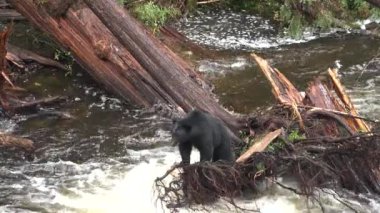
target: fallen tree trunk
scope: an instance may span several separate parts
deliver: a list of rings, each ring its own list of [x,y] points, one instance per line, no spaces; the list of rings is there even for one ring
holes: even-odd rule
[[[196,108],[207,111],[220,118],[232,128],[238,127],[237,119],[225,110],[216,100],[210,91],[201,87],[206,85],[199,75],[177,56],[164,45],[122,8],[113,1],[95,0],[66,1],[50,0],[46,2],[41,2],[30,0],[9,0],[13,7],[31,22],[36,25],[42,30],[50,34],[61,44],[70,50],[81,65],[99,82],[105,85],[108,89],[135,104],[141,106],[150,107],[156,104],[170,105],[186,111]]]

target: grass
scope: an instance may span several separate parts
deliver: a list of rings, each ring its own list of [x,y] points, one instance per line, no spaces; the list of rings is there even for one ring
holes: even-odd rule
[[[301,135],[298,129],[293,129],[295,130],[292,130],[288,136],[288,140],[291,142],[298,140],[305,139],[306,139],[306,136],[303,134]]]
[[[171,18],[173,18],[180,15],[180,11],[178,9],[171,7],[162,7],[150,1],[150,2],[146,3],[136,6],[133,10],[136,17],[146,25],[153,29],[154,33],[155,32],[162,26]]]
[[[293,15],[291,19],[290,20],[289,25],[287,29],[288,34],[292,37],[296,39],[300,39],[302,37],[303,31],[304,26],[303,25],[302,17],[299,15]]]

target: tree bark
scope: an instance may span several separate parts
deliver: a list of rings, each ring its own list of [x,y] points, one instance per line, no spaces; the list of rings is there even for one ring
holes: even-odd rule
[[[234,119],[231,115],[222,108],[215,100],[212,94],[200,86],[206,84],[200,79],[198,74],[186,64],[187,63],[175,54],[155,37],[129,14],[127,11],[117,5],[114,1],[94,0],[84,0],[92,10],[103,22],[108,28],[131,53],[140,63],[175,101],[181,107],[186,111],[196,108],[200,108],[213,114],[230,124]]]
[[[187,111],[196,108],[206,111],[220,118],[230,127],[238,127],[237,119],[223,108],[217,101],[209,90],[202,88],[202,85],[206,85],[198,73],[189,67],[186,62],[177,56],[131,16],[127,11],[120,7],[112,0],[88,0],[68,1],[50,0],[46,3],[30,0],[9,0],[13,7],[31,22],[54,37],[58,42],[71,51],[77,61],[98,81],[104,84],[108,89],[135,104],[144,107],[150,107],[156,104],[167,104]]]

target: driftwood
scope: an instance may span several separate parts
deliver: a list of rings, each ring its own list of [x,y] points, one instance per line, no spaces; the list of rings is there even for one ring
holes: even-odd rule
[[[55,67],[64,70],[67,68],[62,64],[54,60],[44,57],[33,52],[25,49],[20,48],[10,44],[7,44],[7,50],[6,59],[10,61],[16,65],[21,68],[25,67],[24,61],[28,61],[31,60],[43,65]]]
[[[7,41],[11,31],[10,27],[6,27],[1,33],[0,31],[0,71],[1,75],[0,80],[0,103],[2,108],[6,110],[10,109],[9,108],[9,104],[8,102],[6,93],[4,91],[7,82],[12,86],[14,85],[13,84],[10,80],[6,72],[7,72],[6,67],[6,56],[7,52],[6,47]]]
[[[11,6],[4,0],[0,0],[0,20],[20,20],[25,19],[22,15],[12,8],[8,7]]]
[[[302,105],[297,105],[298,108],[303,108],[311,110],[322,110],[328,112],[329,112],[343,116],[352,118],[356,118],[362,120],[374,123],[378,123],[379,121],[372,119],[357,115],[353,115],[345,112],[335,110],[319,108],[319,107],[310,106]],[[290,107],[287,105],[283,105],[283,107]]]
[[[263,152],[270,143],[280,135],[283,130],[282,129],[278,129],[265,135],[265,137],[251,146],[247,151],[240,155],[238,159],[236,161],[237,163],[241,163],[245,161],[255,153],[258,152]]]
[[[7,134],[0,134],[0,147],[16,147],[21,148],[29,152],[33,151],[34,149],[33,141],[23,138],[20,137]],[[8,100],[6,93],[4,91],[4,85],[1,88],[0,95],[1,93],[1,102],[3,109],[4,109],[8,110],[12,108],[9,103]],[[2,55],[4,58],[2,59],[6,59],[5,58],[6,51],[4,55],[4,51]],[[3,79],[3,85],[4,81]]]
[[[367,119],[361,119],[351,101],[344,90],[344,89],[335,72],[329,69],[328,72],[333,85],[331,89],[318,78],[311,82],[306,90],[306,94],[303,98],[300,92],[291,84],[289,80],[276,69],[271,67],[265,60],[254,54],[250,54],[254,58],[259,65],[262,71],[272,86],[272,91],[277,100],[282,104],[291,107],[294,111],[295,116],[299,118],[299,124],[304,130],[303,118],[302,116],[320,115],[323,117],[329,117],[337,122],[351,134],[362,132],[368,132],[372,130],[365,121]],[[326,123],[322,137],[327,135],[331,136],[340,136],[337,124],[333,123]]]
[[[347,111],[354,116],[358,116],[358,113],[351,101],[348,95],[347,95],[343,86],[339,80],[337,74],[337,70],[328,69],[328,72],[330,77],[332,81],[334,90],[340,99],[340,100],[343,104],[346,110]],[[370,128],[363,120],[359,119],[352,119],[357,130],[358,129],[367,132],[371,130]]]
[[[23,68],[25,67],[24,62],[30,60],[35,61],[43,65],[56,67],[65,70],[66,68],[65,66],[60,63],[56,61],[39,55],[31,51],[14,46],[10,44],[6,44],[7,50],[6,59],[10,61],[19,67]],[[5,1],[1,1],[0,4],[0,20],[9,20],[7,19],[16,20],[20,20],[25,19],[22,15],[15,10],[13,9],[5,8],[11,6]]]
[[[66,100],[66,97],[56,96],[53,97],[45,98],[32,101],[24,102],[26,101],[15,100],[16,104],[12,105],[11,107],[14,112],[22,112],[26,110],[30,110],[37,111],[39,107],[44,106],[48,106],[56,104],[62,102]]]
[[[47,117],[60,119],[67,120],[71,119],[75,119],[75,117],[69,113],[67,112],[60,111],[44,110],[40,110],[34,114],[26,115],[26,120],[37,118],[41,119],[42,118],[47,118]],[[25,119],[25,116],[24,117]]]
[[[255,54],[251,54],[251,57],[254,58],[260,67],[263,73],[272,86],[272,91],[275,97],[279,102],[283,104],[290,105],[294,104],[298,105],[302,102],[303,98],[299,92],[282,73],[276,69],[271,67],[266,60],[265,60],[261,58]]]
[[[42,100],[30,101],[27,102],[17,98],[13,93],[18,92],[26,92],[22,88],[16,87],[9,78],[6,63],[7,63],[6,58],[8,54],[6,47],[8,37],[10,33],[10,27],[6,27],[0,34],[0,71],[1,75],[0,80],[0,100],[1,108],[4,110],[4,114],[7,114],[17,112],[24,112],[25,110],[29,110],[38,111],[40,106],[45,106],[53,104],[63,100],[65,100],[61,97],[55,97],[43,99]],[[17,147],[29,152],[33,151],[34,149],[33,141],[20,137],[7,134],[0,134],[0,147]],[[65,115],[58,115],[57,112],[55,116],[60,116],[62,117]]]
[[[36,110],[40,106],[45,106],[57,103],[66,99],[63,97],[53,97],[32,101],[24,101],[16,97],[12,92],[26,92],[22,88],[16,87],[12,82],[8,76],[8,71],[6,66],[7,62],[6,57],[8,53],[6,46],[7,46],[7,40],[10,33],[10,27],[6,27],[0,34],[0,71],[2,78],[0,78],[0,99],[1,107],[6,111],[19,112],[24,110],[31,109]],[[29,54],[33,56],[29,58],[33,58],[37,55],[31,54],[28,51],[24,53],[17,52],[21,50],[13,46],[8,47],[14,51],[19,53],[23,58],[28,58]],[[60,66],[59,63],[54,63],[42,57],[37,57],[41,62],[41,60],[47,63],[52,63],[57,66]],[[10,85],[11,87],[7,86]]]
[[[6,91],[6,83],[9,83],[13,88],[14,86],[8,77],[6,67],[6,57],[7,53],[6,46],[8,37],[10,33],[10,27],[6,27],[0,34],[0,70],[1,74],[0,83],[0,101],[1,107],[5,110],[10,110],[11,108]],[[34,146],[31,140],[7,134],[0,134],[0,147],[16,147],[21,148],[29,152],[34,150]]]
[[[0,9],[0,20],[21,20],[25,19],[22,15],[15,10],[11,9]],[[5,6],[7,5],[2,5]],[[0,6],[1,8],[1,4]]]
[[[15,136],[7,134],[0,134],[0,147],[16,147],[21,148],[29,152],[34,150],[35,148],[32,141],[28,139]]]
[[[5,1],[7,0],[0,0],[0,7],[3,8],[9,6],[9,4]]]

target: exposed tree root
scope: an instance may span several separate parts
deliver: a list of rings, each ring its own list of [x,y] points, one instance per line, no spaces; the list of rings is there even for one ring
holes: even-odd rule
[[[270,178],[282,187],[300,195],[304,195],[319,202],[318,198],[315,194],[315,188],[338,190],[344,188],[357,193],[369,193],[380,194],[380,178],[379,174],[380,162],[379,156],[380,152],[380,134],[373,132],[359,135],[340,138],[312,138],[299,140],[292,142],[277,141],[277,151],[256,153],[243,163],[237,163],[232,166],[227,164],[219,163],[199,163],[185,166],[177,165],[170,170],[162,177],[156,179],[156,190],[159,200],[166,204],[168,208],[173,211],[185,205],[191,208],[197,207],[193,204],[208,204],[219,198],[223,198],[239,209],[234,201],[236,197],[242,194],[242,190],[247,189],[257,190],[256,183],[266,178]],[[276,181],[276,176],[291,175],[298,179],[299,189],[293,189]]]
[[[168,208],[174,211],[178,208],[184,206],[195,209],[200,207],[192,204],[208,204],[214,202],[219,198],[223,198],[237,208],[241,209],[234,201],[234,197],[241,195],[243,189],[248,188],[255,189],[255,181],[261,180],[266,176],[270,176],[270,170],[259,170],[256,164],[265,164],[268,168],[272,166],[274,158],[269,155],[260,153],[249,159],[243,164],[237,164],[233,165],[222,163],[200,163],[188,165],[177,165],[173,167],[163,176],[156,179],[156,191],[158,194],[158,200],[162,201]],[[165,181],[168,177],[173,178],[169,183]],[[173,172],[179,173],[173,177]],[[201,205],[201,208],[208,208]]]
[[[256,182],[269,178],[280,187],[290,190],[296,194],[303,195],[319,204],[323,211],[323,205],[318,195],[319,189],[330,189],[337,193],[342,189],[346,189],[356,193],[370,193],[380,195],[380,135],[378,126],[378,122],[371,120],[373,128],[365,122],[366,119],[360,116],[347,95],[334,70],[328,72],[333,86],[323,82],[318,78],[310,83],[303,96],[280,71],[270,66],[268,62],[256,55],[251,54],[272,86],[272,91],[278,101],[282,105],[274,107],[264,116],[258,116],[250,119],[242,132],[248,140],[246,144],[235,144],[236,156],[241,156],[233,166],[219,163],[201,163],[185,166],[179,166],[168,173],[179,172],[172,181],[167,179],[168,175],[156,180],[156,185],[159,199],[174,211],[185,204],[192,208],[196,204],[207,204],[221,198],[230,202],[236,208],[240,208],[234,201],[246,188],[258,192]],[[291,188],[275,180],[280,176],[291,176],[298,181],[297,189]],[[262,139],[253,144],[253,139],[257,139],[256,135],[266,135]],[[280,129],[285,129],[281,134],[273,134]]]

